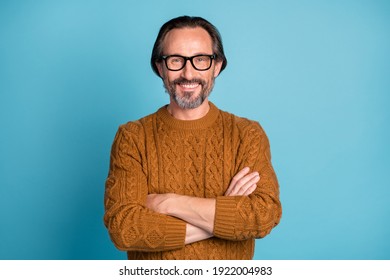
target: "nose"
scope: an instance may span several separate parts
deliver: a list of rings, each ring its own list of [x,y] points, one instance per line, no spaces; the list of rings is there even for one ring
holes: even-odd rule
[[[182,69],[181,74],[182,77],[188,80],[191,80],[196,74],[197,70],[194,68],[189,60],[187,60],[187,61],[184,68]]]

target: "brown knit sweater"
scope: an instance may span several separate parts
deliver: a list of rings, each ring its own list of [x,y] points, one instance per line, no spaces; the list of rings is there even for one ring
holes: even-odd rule
[[[220,110],[210,102],[210,109],[207,115],[200,119],[191,121],[184,121],[173,118],[164,106],[153,114],[136,121],[120,126],[112,147],[109,175],[106,184],[104,221],[113,242],[118,249],[128,251],[128,259],[252,259],[254,251],[254,239],[264,237],[278,224],[281,217],[281,208],[278,183],[272,166],[268,138],[258,123]],[[187,245],[184,244],[186,228],[186,223],[179,219],[157,213],[145,207],[146,196],[151,193],[169,193],[208,198],[216,198],[216,209],[214,229],[214,237]],[[223,196],[233,176],[246,166],[260,173],[260,180],[257,184],[257,188],[250,196]]]

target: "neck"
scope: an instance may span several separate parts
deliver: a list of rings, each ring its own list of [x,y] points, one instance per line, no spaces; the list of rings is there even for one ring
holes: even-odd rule
[[[167,108],[168,112],[175,118],[181,120],[194,120],[199,119],[205,116],[208,112],[210,108],[210,106],[207,97],[202,104],[198,107],[193,109],[183,109],[178,106],[172,99],[170,103]]]

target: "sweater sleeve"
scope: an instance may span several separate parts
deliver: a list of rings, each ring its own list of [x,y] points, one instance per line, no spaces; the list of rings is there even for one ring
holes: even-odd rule
[[[271,162],[271,158],[269,142],[265,133],[258,123],[247,120],[242,120],[238,139],[235,171],[237,172],[246,166],[250,167],[252,171],[258,171],[260,175],[260,179],[254,192],[248,196],[219,196],[216,200],[216,211],[214,229],[214,235],[222,239],[235,240],[245,240],[251,238],[261,238],[267,235],[280,221],[282,210],[279,198],[279,185],[273,168]]]
[[[183,248],[185,239],[186,225],[182,220],[157,213],[145,207],[146,197],[148,193],[148,189],[144,151],[140,124],[134,123],[130,123],[120,127],[116,135],[113,143],[111,152],[109,173],[106,183],[105,197],[104,201],[105,207],[104,223],[115,246],[121,250],[132,251],[162,251]]]

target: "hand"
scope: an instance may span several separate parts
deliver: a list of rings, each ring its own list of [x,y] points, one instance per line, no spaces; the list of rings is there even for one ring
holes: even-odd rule
[[[250,169],[246,167],[240,171],[233,177],[231,182],[227,190],[224,195],[227,196],[237,196],[239,195],[246,196],[250,194],[255,190],[257,186],[256,184],[260,179],[259,173],[255,172],[249,173]]]
[[[162,214],[167,214],[167,206],[165,202],[170,198],[176,195],[172,193],[167,193],[165,194],[151,194],[147,195],[146,203],[146,207],[152,210]]]
[[[188,244],[206,239],[207,239],[213,236],[213,234],[206,231],[202,229],[191,224],[187,223],[186,227],[186,231],[185,244]]]

